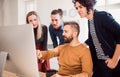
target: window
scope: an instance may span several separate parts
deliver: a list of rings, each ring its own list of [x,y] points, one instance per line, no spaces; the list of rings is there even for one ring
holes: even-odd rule
[[[120,0],[108,0],[109,2],[109,4],[116,4],[120,3]]]
[[[30,11],[36,11],[37,9],[37,8],[36,5],[37,7],[36,3],[37,5],[36,0],[25,0],[25,12],[28,13]]]

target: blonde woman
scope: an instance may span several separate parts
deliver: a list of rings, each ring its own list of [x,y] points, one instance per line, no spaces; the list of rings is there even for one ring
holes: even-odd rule
[[[27,14],[26,19],[26,23],[28,24],[32,24],[32,25],[34,29],[34,33],[35,39],[36,49],[39,50],[47,50],[47,42],[48,36],[47,35],[48,31],[46,26],[45,25],[41,25],[39,22],[39,18],[38,14],[34,11],[31,11]],[[45,72],[50,69],[50,65],[48,60],[43,60],[45,61],[38,60],[38,67],[40,72]]]

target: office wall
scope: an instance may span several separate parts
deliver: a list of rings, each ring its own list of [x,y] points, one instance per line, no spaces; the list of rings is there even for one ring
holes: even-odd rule
[[[18,3],[17,5],[17,0],[1,0],[1,5],[2,3],[0,10],[1,18],[0,16],[1,20],[1,25],[7,26],[8,25],[16,25],[18,22],[18,13],[17,15],[18,11],[17,13],[18,6],[17,8]]]
[[[1,9],[0,11],[0,17],[1,15],[0,20],[0,26],[2,26],[2,18]]]
[[[25,24],[26,22],[25,23],[26,17],[26,13],[25,15],[26,11],[25,8],[26,10],[25,5],[25,1],[27,0],[18,0],[18,24],[20,25],[21,24]]]
[[[1,8],[0,11],[0,26],[2,26],[2,17],[3,19],[2,15]]]
[[[3,26],[12,25],[25,24],[25,5],[24,0],[0,0],[0,25],[5,25]]]
[[[2,12],[3,8],[2,10],[3,4],[3,0],[0,0],[0,26],[4,25],[3,24],[2,21],[3,23],[3,17]]]
[[[50,18],[50,14],[53,9],[57,9],[60,8],[64,11],[65,15],[64,13],[64,18],[68,17],[67,16],[67,12],[69,12],[72,8],[73,10],[73,5],[71,1],[72,0],[38,0],[37,5],[39,6],[37,6],[40,16],[42,24],[43,23],[47,25],[49,25],[50,21],[51,23]],[[67,20],[69,20],[68,18]]]

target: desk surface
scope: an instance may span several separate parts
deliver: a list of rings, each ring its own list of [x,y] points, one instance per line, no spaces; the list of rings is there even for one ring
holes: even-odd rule
[[[15,66],[9,61],[7,61],[4,71],[2,77],[20,77],[18,75],[13,72],[16,72],[16,69],[13,67],[11,66]],[[42,72],[38,72],[40,73],[40,77],[46,77],[46,74]],[[8,71],[9,70],[11,71]]]
[[[5,72],[4,70],[3,75],[2,77],[20,77],[18,76],[14,73],[6,71]],[[46,77],[46,74],[42,72],[39,72],[41,77]]]

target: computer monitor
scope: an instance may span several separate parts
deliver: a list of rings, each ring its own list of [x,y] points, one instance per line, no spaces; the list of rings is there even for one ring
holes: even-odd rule
[[[30,25],[24,24],[26,25],[7,26],[0,26],[0,51],[3,51],[8,52],[9,56],[5,67],[5,70],[16,73],[19,77],[40,77],[39,74],[37,62],[36,51],[34,39],[34,35],[32,26]]]

